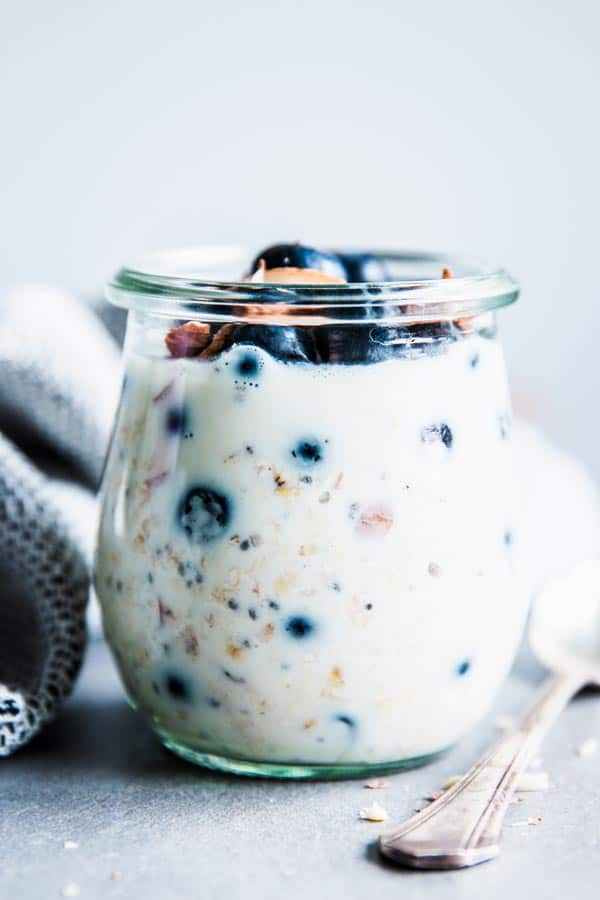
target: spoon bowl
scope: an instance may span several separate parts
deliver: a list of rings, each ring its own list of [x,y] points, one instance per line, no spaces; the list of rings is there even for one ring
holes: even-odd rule
[[[530,647],[539,661],[552,672],[579,674],[582,682],[600,687],[600,559],[586,561],[578,565],[565,577],[552,580],[545,585],[534,602],[529,627],[528,636]]]

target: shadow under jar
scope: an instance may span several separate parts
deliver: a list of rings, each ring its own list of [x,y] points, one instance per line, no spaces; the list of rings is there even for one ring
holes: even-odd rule
[[[131,701],[146,716],[165,745],[191,762],[238,773],[285,777],[349,777],[419,765],[451,745],[486,712],[513,659],[527,611],[527,594],[514,572],[509,396],[493,310],[515,300],[519,289],[506,273],[431,255],[384,254],[392,282],[302,286],[245,283],[233,280],[250,258],[235,250],[165,251],[119,272],[107,290],[110,301],[129,308],[123,392],[104,477],[95,576],[106,633]],[[453,278],[441,278],[442,267],[451,266]]]

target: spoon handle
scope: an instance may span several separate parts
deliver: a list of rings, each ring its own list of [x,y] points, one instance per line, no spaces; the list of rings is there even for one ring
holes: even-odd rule
[[[556,672],[545,681],[536,701],[518,728],[500,739],[467,773],[459,782],[421,812],[412,817],[392,833],[380,836],[380,851],[396,863],[413,868],[428,869],[456,869],[480,863],[498,855],[501,829],[505,813],[515,788],[518,777],[523,772],[547,731],[572,697],[583,685],[581,677]]]

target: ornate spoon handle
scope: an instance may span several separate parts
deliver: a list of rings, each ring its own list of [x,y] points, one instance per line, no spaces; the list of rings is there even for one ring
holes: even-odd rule
[[[546,680],[536,701],[518,729],[501,738],[481,760],[473,766],[461,780],[424,810],[411,818],[393,832],[380,837],[380,851],[396,863],[413,868],[430,869],[454,869],[474,865],[498,856],[501,828],[506,810],[515,789],[516,782],[541,742],[542,738],[571,698],[585,683],[579,675],[553,674]]]

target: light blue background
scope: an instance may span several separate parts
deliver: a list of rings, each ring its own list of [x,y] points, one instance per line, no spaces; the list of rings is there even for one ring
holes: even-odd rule
[[[0,288],[23,279],[42,279],[87,292],[94,291],[123,258],[155,246],[220,241],[260,245],[275,239],[301,239],[318,243],[444,248],[487,256],[505,264],[523,283],[522,303],[503,315],[511,375],[519,403],[565,447],[575,450],[600,473],[599,363],[597,345],[600,322],[599,185],[600,4],[593,2],[400,2],[230,2],[20,2],[4,0],[0,4]]]

